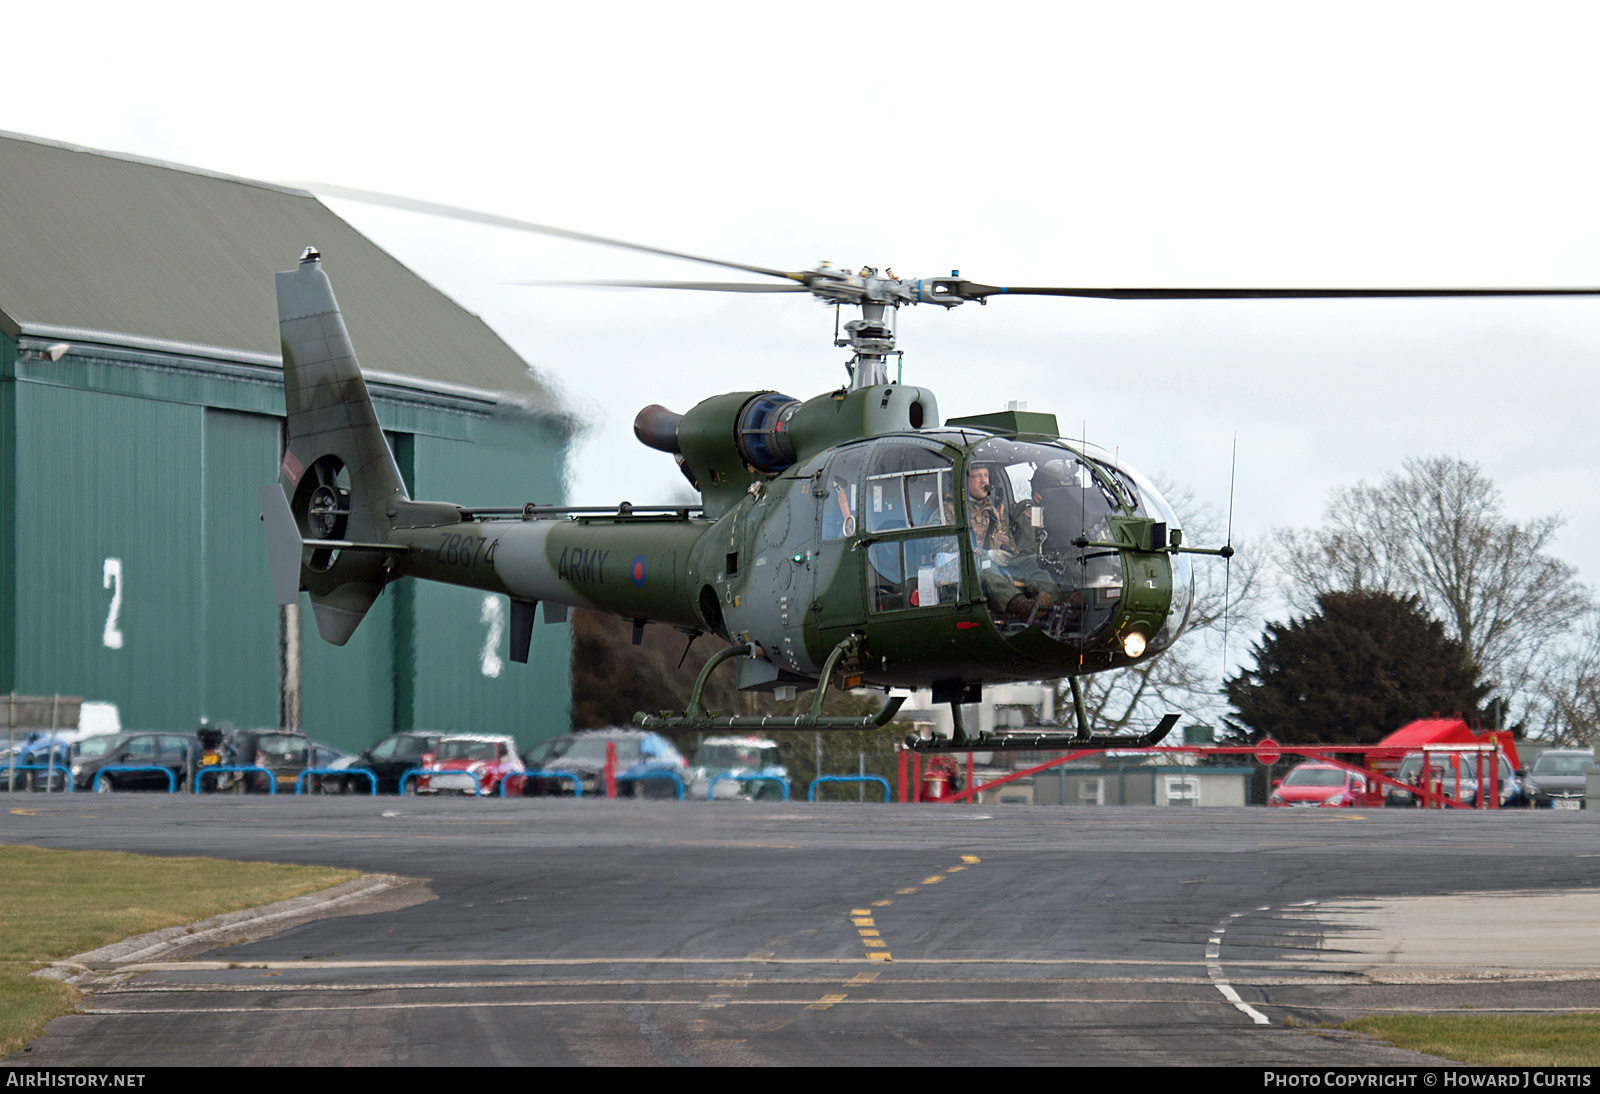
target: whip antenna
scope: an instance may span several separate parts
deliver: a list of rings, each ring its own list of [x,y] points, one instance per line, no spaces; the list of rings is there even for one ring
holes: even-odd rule
[[[1226,680],[1229,617],[1231,602],[1231,559],[1234,554],[1231,541],[1237,459],[1237,429],[1233,437],[1232,460],[1230,470],[1230,485],[1226,543],[1220,553],[1225,561],[1225,588],[1223,612],[1223,640],[1222,653],[1224,680]]]

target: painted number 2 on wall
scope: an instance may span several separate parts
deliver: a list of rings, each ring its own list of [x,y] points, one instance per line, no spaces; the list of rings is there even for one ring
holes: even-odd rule
[[[118,558],[105,558],[103,566],[103,588],[113,590],[102,638],[104,646],[109,649],[121,649],[124,641],[123,633],[119,628],[119,620],[123,597],[123,579],[122,560]]]

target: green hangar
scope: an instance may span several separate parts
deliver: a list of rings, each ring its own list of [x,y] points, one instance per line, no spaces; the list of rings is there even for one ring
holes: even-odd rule
[[[536,626],[528,666],[510,662],[506,599],[405,579],[389,586],[345,647],[320,640],[307,602],[281,609],[273,603],[258,489],[278,479],[284,406],[273,273],[292,268],[306,245],[321,251],[402,476],[412,497],[475,505],[561,504],[571,420],[522,360],[492,331],[303,191],[30,138],[0,133],[0,693],[67,694],[116,703],[124,727],[192,729],[203,717],[214,724],[293,727],[349,750],[407,728],[513,733],[523,745],[569,728],[569,638],[566,626]]]

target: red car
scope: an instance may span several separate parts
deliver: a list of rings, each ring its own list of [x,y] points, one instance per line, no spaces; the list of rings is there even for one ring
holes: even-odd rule
[[[491,795],[499,793],[502,780],[506,783],[506,796],[522,796],[526,770],[511,736],[462,735],[441,735],[436,753],[422,756],[422,775],[416,779],[416,792],[420,794],[454,793]]]
[[[1351,807],[1365,803],[1367,791],[1367,779],[1362,774],[1327,763],[1308,762],[1297,765],[1284,778],[1276,781],[1267,805],[1274,807]]]

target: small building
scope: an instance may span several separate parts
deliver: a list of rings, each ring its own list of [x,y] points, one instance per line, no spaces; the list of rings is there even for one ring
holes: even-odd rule
[[[1109,756],[1094,764],[1071,763],[1032,775],[1031,801],[1038,805],[1246,806],[1249,801],[1249,788],[1252,769],[1248,766],[1224,767],[1142,762],[1140,758]]]
[[[336,746],[358,749],[399,728],[469,729],[513,733],[525,744],[568,728],[569,642],[565,626],[537,627],[528,666],[509,663],[506,600],[452,587],[403,581],[389,587],[345,648],[327,646],[300,607],[277,608],[268,571],[258,489],[278,478],[284,407],[273,273],[291,267],[308,244],[321,250],[399,469],[412,496],[481,506],[561,503],[570,419],[530,369],[490,328],[361,235],[308,192],[21,136],[0,134],[0,693],[69,694],[115,703],[128,728],[191,728],[198,723],[297,727]]]

